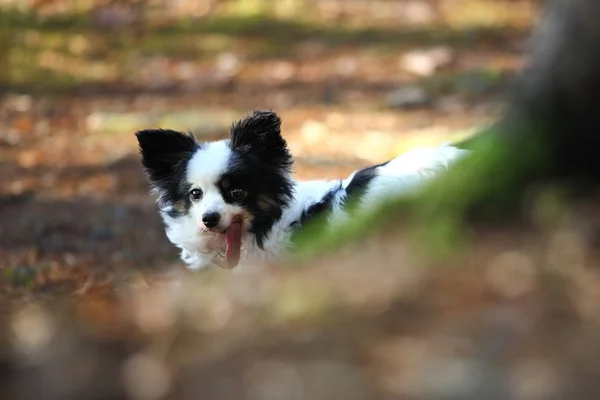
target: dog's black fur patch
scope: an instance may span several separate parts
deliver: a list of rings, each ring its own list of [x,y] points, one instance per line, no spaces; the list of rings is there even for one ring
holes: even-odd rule
[[[333,201],[336,195],[339,191],[344,190],[346,194],[344,204],[346,210],[349,206],[351,201],[360,198],[372,180],[376,178],[378,174],[378,168],[386,165],[390,162],[388,161],[365,168],[356,172],[346,188],[343,188],[341,183],[327,192],[319,201],[309,206],[302,214],[299,220],[290,224],[291,228],[304,225],[331,211],[333,206]]]
[[[327,213],[331,212],[333,204],[333,201],[336,195],[342,189],[341,182],[338,186],[330,190],[317,202],[311,205],[305,210],[303,211],[298,224],[302,226],[322,216]]]
[[[159,191],[159,202],[163,205],[181,203],[179,209],[174,208],[169,211],[170,215],[174,217],[181,214],[181,209],[187,210],[191,204],[188,194],[189,188],[185,181],[185,177],[187,164],[194,154],[201,146],[192,135],[172,130],[156,129],[149,129],[136,132],[143,165],[151,185]]]
[[[290,175],[290,171],[293,161],[288,149],[287,144],[281,135],[281,120],[276,113],[269,111],[255,111],[232,125],[230,147],[233,153],[223,179],[228,179],[232,187],[241,188],[247,191],[246,197],[238,203],[254,216],[250,231],[255,234],[257,245],[261,249],[274,223],[280,219],[284,208],[291,201],[293,193],[293,187]],[[228,202],[228,190],[221,188],[223,196]]]
[[[362,195],[371,181],[378,176],[378,168],[384,166],[390,162],[388,161],[382,163],[365,168],[356,172],[346,188],[347,198],[355,199]]]

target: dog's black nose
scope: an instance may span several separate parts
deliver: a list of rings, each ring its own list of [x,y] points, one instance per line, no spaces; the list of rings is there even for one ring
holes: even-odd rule
[[[202,220],[202,221],[207,228],[213,228],[217,226],[220,220],[220,214],[216,212],[208,212],[203,215]]]

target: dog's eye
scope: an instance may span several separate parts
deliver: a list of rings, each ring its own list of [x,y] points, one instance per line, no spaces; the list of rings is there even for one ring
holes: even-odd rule
[[[203,194],[202,190],[198,189],[192,189],[189,194],[192,199],[195,200],[199,200],[201,199]]]
[[[231,197],[235,200],[241,200],[245,198],[247,193],[245,190],[241,189],[232,189],[230,193]]]

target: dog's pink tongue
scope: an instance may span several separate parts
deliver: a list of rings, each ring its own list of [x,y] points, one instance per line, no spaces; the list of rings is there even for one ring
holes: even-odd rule
[[[241,246],[242,226],[240,222],[233,222],[226,231],[226,256],[227,266],[230,268],[234,268],[238,265],[240,257],[241,250]]]

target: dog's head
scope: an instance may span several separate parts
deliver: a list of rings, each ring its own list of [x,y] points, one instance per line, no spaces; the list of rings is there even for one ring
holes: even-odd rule
[[[136,133],[144,167],[151,185],[158,195],[159,207],[167,225],[167,234],[174,244],[188,251],[205,253],[224,251],[228,265],[233,268],[239,261],[242,237],[252,233],[259,248],[263,248],[264,243],[274,223],[280,219],[283,209],[292,197],[292,185],[290,171],[292,160],[280,131],[282,120],[272,111],[255,111],[232,125],[230,140],[200,143],[192,135],[170,130],[144,130]]]

